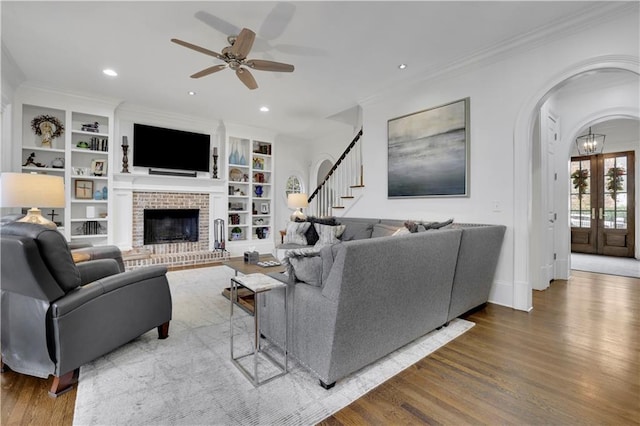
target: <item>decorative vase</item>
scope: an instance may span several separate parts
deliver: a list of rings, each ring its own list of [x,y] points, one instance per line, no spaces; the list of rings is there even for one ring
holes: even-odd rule
[[[262,197],[263,191],[263,187],[261,185],[257,185],[254,191],[257,197]]]
[[[238,164],[239,158],[239,154],[237,148],[237,144],[234,143],[234,147],[229,160],[230,164]]]
[[[100,190],[96,190],[94,193],[94,200],[102,200],[103,198],[103,192]]]
[[[108,189],[105,185],[102,189],[102,198],[103,200],[107,200],[108,198]]]

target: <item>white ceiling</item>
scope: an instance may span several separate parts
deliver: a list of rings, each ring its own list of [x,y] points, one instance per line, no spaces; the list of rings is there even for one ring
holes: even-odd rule
[[[129,104],[204,118],[268,128],[282,134],[300,136],[317,127],[322,120],[401,84],[430,76],[454,64],[507,49],[550,33],[567,23],[594,17],[614,7],[609,2],[435,2],[423,1],[401,2],[324,1],[272,2],[187,2],[96,2],[24,2],[1,1],[2,43],[30,84],[112,98]],[[188,78],[195,72],[221,62],[213,58],[169,42],[171,38],[178,38],[218,52],[228,44],[225,38],[243,27],[253,29],[258,37],[248,58],[272,60],[294,64],[296,70],[292,74],[252,71],[260,88],[250,92],[230,69],[198,79]],[[115,78],[104,77],[101,70],[110,67],[120,74]],[[258,111],[263,104],[271,107],[269,114]],[[409,64],[403,72],[397,68],[399,63]],[[187,95],[190,90],[197,92],[195,96]]]

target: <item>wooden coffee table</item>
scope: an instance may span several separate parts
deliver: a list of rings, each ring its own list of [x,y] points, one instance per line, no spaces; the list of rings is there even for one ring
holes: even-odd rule
[[[286,269],[283,265],[268,267],[263,267],[256,264],[251,264],[244,261],[244,257],[236,257],[222,263],[235,271],[235,275],[241,274],[246,275],[256,273],[268,274],[274,272],[282,272]],[[239,287],[237,294],[237,299],[234,303],[253,316],[254,313],[254,293],[247,288]],[[259,255],[259,261],[278,261],[271,254]],[[222,295],[227,298],[230,298],[230,287],[226,287],[222,292]]]

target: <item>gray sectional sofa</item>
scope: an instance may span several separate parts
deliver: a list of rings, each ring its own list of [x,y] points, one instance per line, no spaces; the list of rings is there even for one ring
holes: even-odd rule
[[[443,229],[399,235],[396,231],[403,226],[404,221],[352,218],[338,218],[346,226],[340,243],[324,247],[317,251],[287,249],[288,274],[271,274],[287,283],[289,291],[289,354],[315,374],[325,388],[329,388],[337,381],[441,326],[464,313],[487,302],[502,244],[505,227],[500,225],[474,225],[452,224]],[[283,307],[283,292],[268,292],[261,312],[261,331],[264,337],[281,346],[284,340]]]

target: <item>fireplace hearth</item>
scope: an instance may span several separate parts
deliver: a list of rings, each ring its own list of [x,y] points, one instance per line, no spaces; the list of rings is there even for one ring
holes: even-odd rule
[[[177,243],[188,242],[197,242],[199,238],[199,209],[144,209],[144,222],[143,227],[144,245]]]

